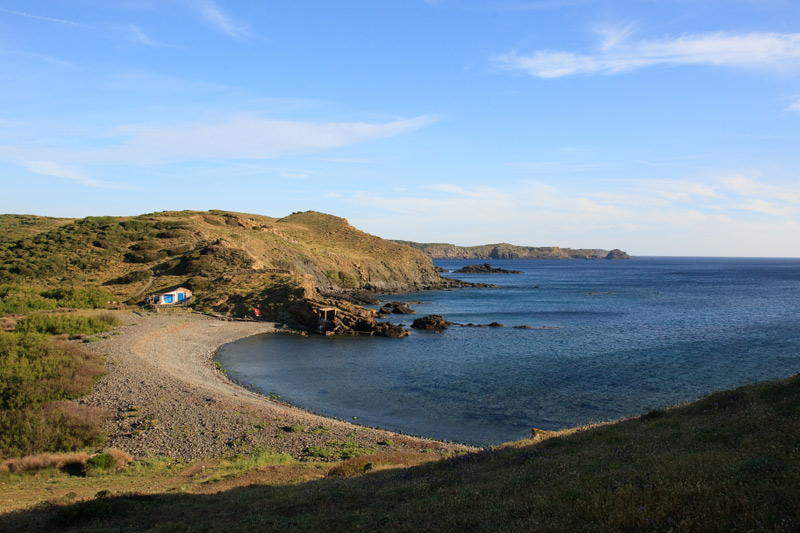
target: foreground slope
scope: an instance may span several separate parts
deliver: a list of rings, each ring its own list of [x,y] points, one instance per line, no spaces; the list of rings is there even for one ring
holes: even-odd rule
[[[324,478],[309,465],[266,466],[241,476],[238,484],[229,478],[217,486],[197,471],[152,473],[166,486],[165,476],[182,474],[187,482],[176,494],[154,490],[130,494],[125,488],[130,475],[116,474],[94,480],[94,486],[107,487],[91,501],[70,504],[51,490],[52,504],[0,517],[0,529],[53,529],[79,531],[185,530],[224,531],[235,529],[322,531],[382,530],[399,531],[792,531],[800,530],[800,379],[796,376],[781,382],[765,383],[713,394],[697,402],[672,409],[651,411],[641,417],[602,426],[554,433],[539,432],[530,440],[408,468],[386,469],[392,458],[384,454],[351,459],[332,467]],[[407,456],[397,456],[397,464],[407,464]],[[6,476],[4,483],[20,483]]]

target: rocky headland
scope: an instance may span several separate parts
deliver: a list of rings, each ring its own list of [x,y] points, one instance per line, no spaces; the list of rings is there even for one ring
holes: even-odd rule
[[[619,260],[631,258],[628,254],[620,250],[588,249],[576,249],[557,247],[534,247],[514,245],[506,243],[502,243],[465,247],[447,243],[421,243],[399,240],[394,242],[406,245],[423,252],[433,259],[610,259]]]

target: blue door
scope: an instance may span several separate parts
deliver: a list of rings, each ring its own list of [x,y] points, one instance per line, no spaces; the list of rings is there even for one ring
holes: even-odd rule
[[[166,303],[173,303],[173,295],[164,295],[163,298],[163,302]]]

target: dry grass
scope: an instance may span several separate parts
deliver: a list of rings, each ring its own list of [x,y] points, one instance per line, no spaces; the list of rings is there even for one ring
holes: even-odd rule
[[[114,459],[116,468],[121,469],[125,468],[133,459],[130,455],[123,451],[115,448],[110,448],[104,452],[108,454]]]
[[[13,459],[8,459],[0,463],[0,474],[17,473],[48,468],[61,468],[67,465],[77,464],[84,465],[89,457],[89,453],[48,453],[32,455]]]

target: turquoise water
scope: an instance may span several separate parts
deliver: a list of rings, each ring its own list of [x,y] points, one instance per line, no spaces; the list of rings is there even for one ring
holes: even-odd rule
[[[441,333],[411,330],[411,336],[401,340],[373,337],[337,338],[316,336],[268,335],[244,339],[222,348],[218,357],[232,378],[278,395],[287,402],[323,414],[411,434],[481,445],[494,444],[529,436],[531,427],[555,429],[630,416],[697,398],[712,391],[800,372],[800,260],[766,259],[642,258],[630,261],[491,261],[492,266],[525,271],[520,275],[458,275],[459,280],[497,283],[501,288],[427,292],[386,296],[388,300],[425,301],[412,306],[419,316],[436,313],[455,323],[527,325],[538,329],[452,327]],[[476,261],[435,261],[450,270]],[[391,319],[410,325],[414,315]]]

